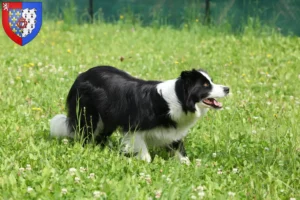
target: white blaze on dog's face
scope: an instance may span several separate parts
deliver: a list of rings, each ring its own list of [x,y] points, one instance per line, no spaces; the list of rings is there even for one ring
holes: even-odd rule
[[[206,107],[211,108],[218,109],[222,108],[222,103],[219,102],[215,99],[217,98],[221,98],[227,96],[229,93],[230,88],[223,85],[215,84],[212,81],[211,77],[205,72],[201,70],[199,72],[207,79],[209,83],[205,84],[205,86],[208,85],[208,87],[211,87],[207,97],[199,102],[198,105],[201,107]]]
[[[185,105],[188,110],[194,111],[195,109],[195,105],[199,106],[197,107],[208,108],[218,109],[222,108],[222,104],[215,99],[217,98],[221,98],[227,96],[229,93],[229,87],[222,85],[215,84],[210,77],[205,71],[201,70],[194,70],[194,69],[190,71],[183,71],[181,75],[181,78],[185,86],[184,87],[186,92],[185,101]]]

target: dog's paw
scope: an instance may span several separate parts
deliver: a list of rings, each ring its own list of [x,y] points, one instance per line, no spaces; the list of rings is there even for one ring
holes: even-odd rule
[[[139,159],[143,160],[149,163],[150,163],[152,159],[151,160],[151,155],[148,153],[140,153],[140,155],[138,155]]]
[[[190,165],[191,162],[190,161],[188,157],[182,157],[181,156],[180,161],[182,164]]]

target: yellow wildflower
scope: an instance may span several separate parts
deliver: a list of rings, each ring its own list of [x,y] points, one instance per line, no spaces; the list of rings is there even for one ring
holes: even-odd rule
[[[179,62],[177,61],[175,61],[174,64],[179,64]]]
[[[19,80],[22,78],[19,76],[17,76],[16,79]]]
[[[34,63],[29,63],[29,66],[33,67],[34,65]]]
[[[194,21],[198,22],[200,20],[197,19]]]
[[[33,107],[32,110],[35,111],[42,111],[42,109],[38,107]]]
[[[71,53],[71,50],[69,49],[66,51],[69,53]]]
[[[120,16],[121,21],[124,17],[123,15],[120,15]]]
[[[273,56],[271,54],[267,54],[267,57],[270,58]]]

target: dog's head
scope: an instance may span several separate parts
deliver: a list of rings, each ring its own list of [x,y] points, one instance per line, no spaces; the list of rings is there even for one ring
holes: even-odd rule
[[[180,78],[182,81],[184,89],[184,102],[187,109],[191,111],[196,111],[195,104],[199,107],[205,108],[222,109],[222,104],[215,99],[220,98],[227,96],[229,93],[230,88],[222,85],[214,84],[212,80],[206,71],[202,70],[196,70],[194,69],[190,71],[182,71]]]

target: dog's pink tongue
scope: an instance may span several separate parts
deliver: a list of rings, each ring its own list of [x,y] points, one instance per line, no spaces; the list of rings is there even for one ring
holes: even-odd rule
[[[213,100],[213,104],[219,107],[223,106],[221,105],[223,104],[215,100]]]

